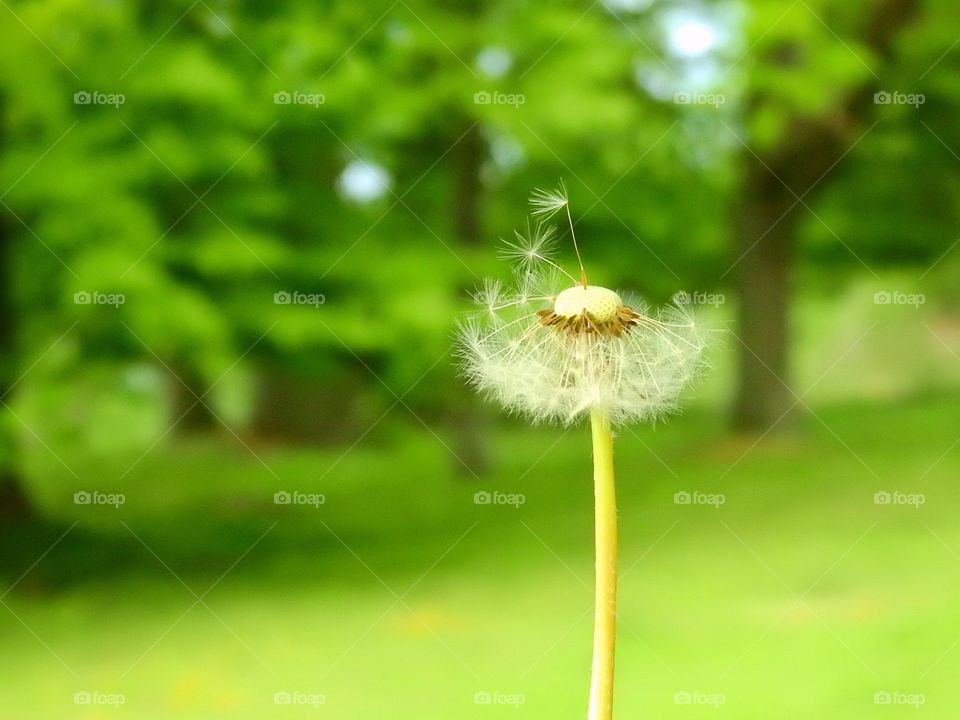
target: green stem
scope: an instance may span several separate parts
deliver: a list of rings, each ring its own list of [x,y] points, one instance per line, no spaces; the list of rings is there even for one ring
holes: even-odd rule
[[[591,415],[594,465],[595,500],[596,567],[595,623],[594,648],[589,713],[589,720],[610,720],[612,716],[616,621],[617,567],[617,517],[613,459],[613,439],[609,418],[595,410]]]

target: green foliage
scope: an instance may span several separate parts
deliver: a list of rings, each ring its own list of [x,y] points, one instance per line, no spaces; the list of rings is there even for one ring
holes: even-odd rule
[[[932,63],[951,34],[950,3],[930,1],[925,15],[896,34],[887,58],[869,46],[873,9],[756,0],[743,6],[656,4],[640,11],[623,4],[473,2],[333,3],[113,3],[90,9],[64,0],[37,0],[4,5],[0,36],[0,178],[7,226],[16,239],[14,268],[19,366],[28,367],[74,322],[63,352],[53,353],[25,382],[81,374],[87,361],[117,368],[144,362],[213,384],[241,358],[241,375],[280,367],[318,385],[334,385],[362,359],[394,389],[409,387],[446,350],[453,317],[480,276],[506,271],[493,263],[495,241],[523,223],[528,192],[566,179],[584,253],[597,276],[664,301],[678,289],[723,290],[741,167],[746,158],[788,147],[797,122],[855,122],[855,146],[825,182],[803,231],[807,261],[822,266],[853,263],[850,250],[871,263],[931,262],[948,248],[958,219],[956,159],[960,138],[953,119],[960,101],[955,53]],[[679,12],[709,19],[722,42],[701,55],[685,56],[671,49],[669,32]],[[384,167],[392,184],[381,197],[362,202],[342,192],[342,172],[360,160]],[[849,97],[877,84],[884,89],[927,93],[923,107],[871,105],[856,119],[847,118]],[[124,294],[121,307],[75,305],[75,291]],[[441,384],[425,384],[414,393],[415,402],[443,407],[453,401]],[[275,292],[324,295],[320,306],[273,304]],[[75,104],[76,92],[122,93],[122,105]],[[721,105],[678,104],[673,95],[694,92],[722,94]],[[314,104],[274,102],[276,92],[313,96]],[[480,237],[464,236],[461,212],[474,218]],[[212,400],[222,412],[230,402],[214,394]],[[371,384],[382,402],[391,394]]]

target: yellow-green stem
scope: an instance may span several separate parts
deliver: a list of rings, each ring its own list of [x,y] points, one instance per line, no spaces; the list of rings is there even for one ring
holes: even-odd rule
[[[609,418],[595,410],[591,416],[594,466],[596,561],[595,628],[589,715],[589,720],[611,720],[612,714],[616,621],[617,569],[617,517],[613,459],[613,438]]]

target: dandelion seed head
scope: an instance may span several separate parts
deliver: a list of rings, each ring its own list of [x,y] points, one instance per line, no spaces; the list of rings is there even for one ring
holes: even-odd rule
[[[546,255],[554,234],[538,225],[536,230],[508,245],[502,255],[517,264],[513,288],[488,280],[477,294],[483,307],[459,325],[458,350],[463,374],[480,392],[512,411],[535,420],[570,424],[598,410],[617,423],[651,420],[675,409],[680,395],[699,371],[707,338],[685,304],[677,302],[654,310],[642,298],[577,281]]]
[[[706,337],[684,306],[672,305],[654,311],[636,297],[623,301],[618,293],[602,287],[568,287],[552,298],[545,296],[517,301],[518,297],[507,293],[499,309],[479,314],[460,328],[459,352],[463,373],[479,391],[508,409],[537,421],[574,423],[593,410],[600,410],[617,423],[651,420],[675,409],[679,395],[699,370]]]

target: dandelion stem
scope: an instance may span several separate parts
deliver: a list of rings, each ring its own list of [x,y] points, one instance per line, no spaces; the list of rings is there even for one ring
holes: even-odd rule
[[[591,415],[594,467],[595,497],[596,575],[594,648],[589,711],[589,720],[610,720],[612,715],[616,618],[617,568],[617,517],[613,459],[613,437],[609,420],[601,411],[593,410]]]

